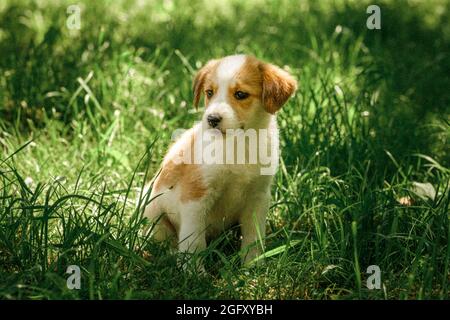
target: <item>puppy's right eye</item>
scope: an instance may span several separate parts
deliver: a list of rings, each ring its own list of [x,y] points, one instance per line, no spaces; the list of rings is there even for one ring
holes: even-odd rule
[[[211,89],[205,91],[206,93],[206,95],[209,99],[210,98],[213,96],[213,90],[209,90]]]

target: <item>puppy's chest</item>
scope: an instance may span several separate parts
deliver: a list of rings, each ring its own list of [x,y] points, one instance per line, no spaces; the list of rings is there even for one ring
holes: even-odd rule
[[[257,177],[255,175],[248,172],[236,170],[237,171],[228,171],[221,177],[220,181],[216,181],[214,190],[216,190],[219,194],[220,199],[220,195],[229,199],[235,199],[235,202],[237,202],[244,197],[242,196],[251,189],[251,187],[255,185],[254,183]]]
[[[256,168],[240,168],[237,166],[228,170],[224,170],[212,181],[210,181],[210,185],[212,205],[212,212],[221,215],[226,215],[231,218],[243,210],[250,198],[250,195],[263,189],[265,181],[262,181],[261,176]]]
[[[260,170],[260,166],[256,165],[250,165],[220,165],[205,169],[204,173],[206,178],[207,184],[212,190],[223,193],[229,192],[233,194],[237,192],[241,192],[246,190],[257,182],[261,177]]]

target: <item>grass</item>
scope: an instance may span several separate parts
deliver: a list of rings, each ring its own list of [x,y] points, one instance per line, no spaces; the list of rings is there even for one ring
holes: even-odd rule
[[[72,2],[9,0],[0,3],[0,295],[2,299],[161,299],[184,298],[303,299],[449,299],[450,269],[449,179],[450,97],[450,27],[447,1],[381,1],[382,30],[367,30],[366,25],[368,1],[206,1],[96,1],[81,1],[81,30],[68,30],[66,9]],[[273,200],[267,225],[266,260],[259,268],[242,268],[239,263],[235,229],[223,235],[197,257],[205,259],[208,272],[204,277],[177,268],[177,255],[143,235],[142,203],[135,204],[145,180],[156,172],[175,129],[190,127],[202,114],[192,107],[191,80],[196,70],[209,59],[237,52],[247,53],[288,68],[299,80],[298,94],[279,112],[282,158],[273,188]],[[81,266],[81,290],[69,290],[66,285],[68,265]],[[366,286],[368,266],[380,266],[382,289],[369,290]]]

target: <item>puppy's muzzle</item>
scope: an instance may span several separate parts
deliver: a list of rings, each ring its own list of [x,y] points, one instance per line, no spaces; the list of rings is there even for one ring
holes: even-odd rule
[[[207,116],[207,121],[209,125],[213,128],[216,128],[222,119],[222,117],[220,115],[216,114],[211,114]]]

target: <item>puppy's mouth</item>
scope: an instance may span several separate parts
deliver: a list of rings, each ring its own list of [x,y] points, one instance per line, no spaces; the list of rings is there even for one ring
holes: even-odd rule
[[[226,130],[228,129],[224,128],[220,127],[222,126],[214,126],[208,125],[207,128],[209,130],[215,130],[221,132],[222,135],[226,134]]]
[[[223,134],[226,134],[227,130],[235,131],[238,130],[245,130],[246,128],[245,124],[243,123],[237,123],[233,126],[225,126],[221,123],[216,125],[211,125],[211,124],[207,122],[207,128],[213,130],[215,130],[214,129],[219,131]]]
[[[227,132],[227,130],[231,130],[234,131],[240,129],[240,130],[244,130],[244,125],[241,125],[236,128],[229,128],[215,127],[216,128],[209,127],[212,129],[216,129],[218,130],[223,134],[221,135],[225,135]]]

